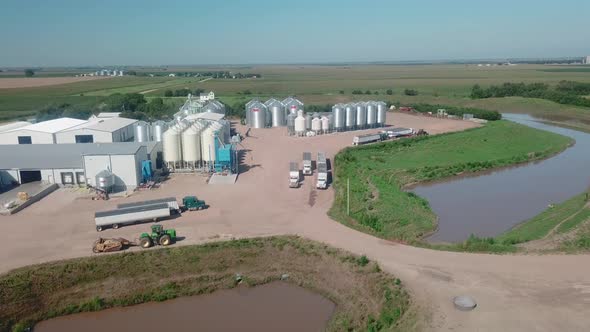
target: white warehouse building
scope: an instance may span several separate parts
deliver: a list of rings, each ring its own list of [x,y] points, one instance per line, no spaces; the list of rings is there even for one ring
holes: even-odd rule
[[[24,123],[18,123],[11,126],[0,132],[0,145],[15,144],[53,144],[76,143],[105,143],[133,141],[134,137],[134,125],[138,120],[117,117],[111,118],[95,118],[88,120],[82,120],[70,118],[62,118],[41,122],[35,124],[21,125]]]
[[[142,161],[147,160],[152,160],[152,168],[155,169],[158,163],[156,159],[161,157],[162,146],[159,142],[142,143],[130,142],[120,143],[66,144],[38,144],[16,145],[0,145],[0,187],[10,186],[38,181],[66,186],[71,185],[88,185],[96,187],[96,175],[106,170],[113,174],[112,191],[134,190],[142,181]]]

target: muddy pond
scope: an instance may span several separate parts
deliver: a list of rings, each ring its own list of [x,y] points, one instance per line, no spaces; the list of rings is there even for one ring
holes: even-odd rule
[[[34,332],[53,332],[82,331],[86,332],[127,331],[157,332],[168,331],[324,331],[335,309],[335,304],[322,296],[300,287],[283,282],[274,282],[252,288],[240,287],[228,290],[222,290],[206,295],[180,298],[163,302],[141,304],[129,307],[108,309],[103,311],[65,316],[41,322],[35,326]]]
[[[415,187],[411,191],[428,200],[432,209],[439,219],[438,231],[425,240],[432,243],[464,241],[472,234],[481,237],[492,237],[500,234],[540,213],[553,203],[559,203],[587,190],[590,183],[590,134],[545,124],[527,115],[513,114],[503,114],[504,118],[521,124],[571,137],[577,140],[575,144],[561,153],[548,159],[515,167],[484,173],[478,176],[455,178],[442,182],[429,183]]]

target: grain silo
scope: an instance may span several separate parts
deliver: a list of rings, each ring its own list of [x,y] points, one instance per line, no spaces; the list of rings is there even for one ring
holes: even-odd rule
[[[208,127],[201,132],[201,153],[203,162],[209,169],[213,169],[216,158],[216,147],[219,143],[219,135],[222,135],[223,126],[218,122],[212,122]]]
[[[185,129],[182,135],[182,152],[184,167],[193,169],[197,168],[200,163],[201,159],[201,133],[203,129],[206,125],[201,122],[197,121],[192,124],[192,125]]]
[[[167,128],[167,124],[163,121],[157,121],[153,123],[152,124],[152,140],[156,142],[161,142],[163,138],[163,134],[166,130]]]
[[[303,136],[306,130],[305,122],[306,122],[305,118],[303,115],[303,111],[299,109],[297,117],[295,119],[294,126],[295,134],[299,136]]]
[[[297,116],[294,114],[288,114],[287,119],[287,124],[288,134],[290,135],[294,135],[295,133],[295,120]]]
[[[333,120],[333,124],[334,130],[339,131],[341,131],[345,129],[345,105],[341,104],[337,104],[332,107]]]
[[[365,105],[366,104],[362,102],[358,102],[357,104],[356,102],[356,125],[358,129],[363,129],[366,127],[367,123],[367,111]]]
[[[270,99],[264,104],[270,112],[271,124],[269,124],[273,127],[278,127],[286,125],[286,111],[284,105],[279,101],[275,99]]]
[[[376,127],[375,126],[377,122],[377,106],[375,102],[374,101],[370,101],[366,103],[367,113],[367,126],[370,128]]]
[[[138,142],[146,142],[150,141],[148,127],[149,127],[148,123],[147,123],[143,121],[139,121],[134,125],[135,131],[135,141]]]
[[[356,124],[356,106],[354,103],[350,103],[345,105],[345,126],[347,130],[352,130],[355,128]]]
[[[311,130],[312,120],[313,118],[311,114],[307,113],[306,115],[305,113],[305,129],[307,130]]]
[[[330,132],[330,121],[328,117],[329,116],[323,115],[325,116],[322,116],[320,120],[321,120],[321,129],[323,133],[326,133]]]
[[[320,132],[322,129],[322,123],[320,118],[319,117],[315,117],[312,119],[311,126],[311,130],[315,132],[316,134]]]
[[[377,126],[384,126],[386,122],[387,106],[386,102],[381,101],[376,103],[377,107],[377,118],[376,122]]]
[[[169,128],[164,132],[163,137],[163,155],[164,161],[168,167],[168,168],[173,169],[177,168],[182,160],[181,145],[181,127],[177,124]]]
[[[290,96],[283,100],[282,103],[286,109],[290,114],[297,114],[298,109],[299,110],[303,111],[304,109],[304,104],[299,100],[295,98]]]
[[[257,101],[250,104],[246,110],[246,111],[250,113],[249,118],[250,116],[250,122],[248,125],[253,128],[264,128],[266,125],[266,113],[267,107],[262,103]]]

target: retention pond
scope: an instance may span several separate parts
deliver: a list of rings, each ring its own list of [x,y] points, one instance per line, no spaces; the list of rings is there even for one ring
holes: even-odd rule
[[[176,299],[164,302],[143,304],[129,307],[108,309],[103,311],[71,315],[40,322],[35,328],[35,332],[80,331],[88,332],[125,331],[159,332],[164,331],[321,331],[325,329],[335,309],[335,304],[322,296],[300,287],[283,282],[275,282],[251,288],[236,288],[229,290],[221,290],[210,294]]]
[[[504,118],[521,124],[571,137],[577,140],[575,144],[561,153],[545,160],[473,176],[454,178],[447,181],[423,184],[412,189],[413,192],[429,201],[431,208],[438,217],[438,231],[426,239],[430,243],[451,242],[459,242],[465,240],[472,234],[481,237],[494,237],[508,230],[518,224],[537,215],[547,208],[549,204],[562,202],[588,189],[590,182],[590,134],[577,131],[544,124],[527,115],[503,114]]]

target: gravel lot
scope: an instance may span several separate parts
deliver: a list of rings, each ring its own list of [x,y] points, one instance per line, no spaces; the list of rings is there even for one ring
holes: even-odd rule
[[[590,317],[587,313],[590,301],[590,257],[586,255],[503,256],[433,251],[385,241],[356,231],[331,220],[326,213],[332,204],[333,190],[317,191],[313,187],[315,176],[307,177],[300,189],[288,189],[288,164],[290,160],[300,161],[302,151],[325,151],[330,160],[339,149],[351,144],[352,137],[362,132],[352,132],[307,138],[287,137],[284,128],[252,130],[244,143],[244,170],[235,185],[207,185],[205,176],[176,175],[156,190],[140,192],[126,198],[119,198],[104,202],[81,199],[78,193],[65,189],[56,192],[14,216],[0,218],[6,235],[0,246],[0,273],[25,265],[61,259],[91,255],[90,245],[98,236],[93,223],[93,212],[112,208],[119,203],[162,197],[195,194],[212,206],[202,212],[188,212],[178,218],[161,222],[166,227],[174,227],[182,238],[178,245],[193,244],[222,239],[283,234],[296,234],[367,256],[378,261],[383,268],[399,276],[411,292],[414,299],[427,316],[423,326],[428,330],[481,331],[583,331],[590,325]],[[433,134],[476,127],[474,123],[394,113],[388,115],[388,123],[403,127],[422,128]],[[149,223],[102,231],[101,236],[135,238],[150,227]],[[471,312],[457,311],[451,302],[456,295],[471,295],[479,305]],[[244,127],[237,127],[243,133]]]

